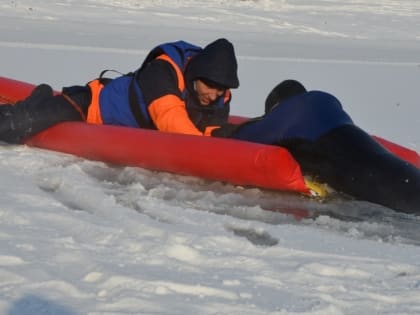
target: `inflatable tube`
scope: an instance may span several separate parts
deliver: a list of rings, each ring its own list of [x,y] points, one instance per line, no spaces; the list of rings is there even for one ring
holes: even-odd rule
[[[272,189],[308,192],[298,164],[286,149],[278,147],[261,145],[226,139],[215,139],[204,137],[175,134],[115,126],[103,126],[91,125],[80,122],[61,123],[46,130],[29,139],[24,143],[28,145],[61,152],[69,153],[89,159],[102,161],[119,165],[136,166],[148,169],[195,176],[208,179],[223,181],[245,186],[254,186]]]
[[[64,122],[56,125],[26,140],[25,144],[41,148],[73,154],[81,157],[120,165],[135,166],[153,170],[165,171],[180,174],[195,176],[208,179],[228,182],[233,184],[279,190],[293,191],[308,194],[309,192],[298,164],[287,150],[283,148],[227,139],[221,139],[160,132],[149,130],[107,125],[92,125],[80,122]],[[28,96],[33,89],[33,85],[18,81],[0,77],[0,94],[2,102],[15,102]]]

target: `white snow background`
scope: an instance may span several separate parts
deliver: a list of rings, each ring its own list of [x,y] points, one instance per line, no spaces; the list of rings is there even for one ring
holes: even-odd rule
[[[0,315],[191,314],[281,314],[330,315],[349,314],[420,314],[420,220],[413,216],[402,215],[369,203],[340,200],[321,203],[284,193],[275,193],[136,168],[118,167],[58,153],[21,146],[2,145],[0,151]],[[262,114],[264,97],[276,83],[289,78],[299,79],[309,89],[325,90],[337,96],[357,124],[371,133],[420,151],[420,2],[416,0],[318,0],[210,0],[204,1],[178,0],[125,0],[1,0],[0,5],[0,75],[34,83],[49,83],[58,90],[64,85],[84,84],[106,68],[126,72],[136,69],[149,50],[158,43],[183,39],[201,45],[224,36],[234,43],[238,57],[241,87],[233,92],[232,114],[255,116]],[[289,215],[263,210],[265,208],[326,210],[352,217],[340,219],[322,215],[314,219],[296,220]]]

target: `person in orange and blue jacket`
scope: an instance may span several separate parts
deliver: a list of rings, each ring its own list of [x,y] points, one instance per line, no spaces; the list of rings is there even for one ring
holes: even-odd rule
[[[29,97],[13,105],[0,106],[0,140],[10,143],[20,143],[29,137],[60,122],[67,121],[84,121],[95,124],[107,124],[152,129],[168,132],[210,136],[214,130],[227,123],[231,97],[230,89],[239,87],[237,72],[237,62],[233,45],[226,39],[220,38],[202,48],[184,41],[180,41],[162,44],[152,49],[139,69],[134,72],[112,79],[99,78],[90,82],[86,85],[65,87],[59,95],[54,95],[51,86],[44,84],[38,85]]]

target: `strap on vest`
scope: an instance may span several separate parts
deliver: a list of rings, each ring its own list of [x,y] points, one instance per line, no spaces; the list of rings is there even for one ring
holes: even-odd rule
[[[97,79],[101,84],[105,85],[114,79],[110,78],[104,77],[105,73],[109,72],[113,72],[119,75],[124,75],[124,74],[117,70],[111,69],[106,69],[102,71]]]
[[[79,113],[83,121],[87,121],[87,118],[80,105],[75,102],[71,97],[64,93],[61,94],[64,99]]]

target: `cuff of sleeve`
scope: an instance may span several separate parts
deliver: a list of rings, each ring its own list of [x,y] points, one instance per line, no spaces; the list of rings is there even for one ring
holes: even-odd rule
[[[212,132],[215,130],[220,128],[220,126],[209,126],[205,128],[204,135],[207,136],[212,136]]]

